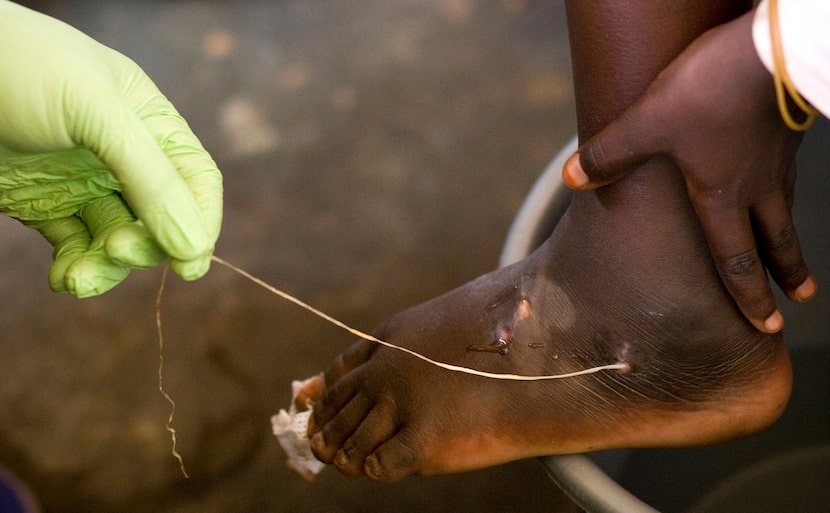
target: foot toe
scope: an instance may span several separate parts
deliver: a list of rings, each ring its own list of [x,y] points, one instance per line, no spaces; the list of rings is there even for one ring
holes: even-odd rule
[[[396,428],[394,418],[389,409],[381,406],[376,406],[366,417],[360,425],[337,452],[334,462],[340,472],[351,476],[362,475],[364,471],[366,457],[380,445],[394,435]]]
[[[312,435],[319,431],[337,416],[360,394],[357,386],[353,386],[349,380],[341,380],[337,382],[328,385],[321,399],[314,403],[310,423],[309,434]]]
[[[315,426],[322,426],[311,436],[311,447],[314,454],[319,460],[329,464],[334,463],[337,452],[361,424],[363,420],[371,410],[372,404],[363,394],[356,395],[327,422],[320,424],[315,422]]]
[[[384,443],[365,459],[364,472],[366,476],[375,481],[384,482],[396,481],[419,472],[419,463],[418,452],[411,437],[407,435],[407,431],[401,431],[388,441]]]
[[[358,367],[368,361],[377,346],[376,344],[364,340],[360,340],[350,346],[340,354],[336,358],[324,373],[325,383],[330,386],[338,382],[345,376]]]

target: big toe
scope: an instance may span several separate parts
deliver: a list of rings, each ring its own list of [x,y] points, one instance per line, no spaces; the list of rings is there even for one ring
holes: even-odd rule
[[[325,383],[323,373],[311,377],[303,381],[298,381],[293,384],[294,405],[299,411],[305,411],[317,401],[321,399],[325,391]]]
[[[413,437],[403,430],[376,449],[373,453],[366,458],[364,466],[365,475],[374,481],[385,482],[396,481],[419,472],[419,461],[418,454]]]

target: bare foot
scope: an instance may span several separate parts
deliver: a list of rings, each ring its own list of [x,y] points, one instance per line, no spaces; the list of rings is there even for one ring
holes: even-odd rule
[[[388,482],[408,475],[459,472],[538,455],[623,447],[652,447],[712,443],[760,430],[779,416],[791,392],[791,369],[783,336],[763,334],[747,323],[721,284],[678,169],[670,161],[654,158],[619,182],[602,189],[575,193],[571,206],[549,240],[527,259],[390,318],[376,333],[378,337],[445,362],[492,372],[520,374],[556,374],[623,361],[627,368],[553,381],[507,382],[445,371],[395,350],[360,341],[340,355],[324,375],[325,392],[315,405],[310,432],[314,454],[345,473]],[[701,33],[743,13],[752,3],[690,0],[641,1],[635,10],[627,3],[566,1],[571,41],[580,139],[588,139],[641,95],[663,67]]]
[[[570,209],[548,241],[524,261],[482,277],[458,289],[392,317],[374,335],[441,361],[491,372],[532,375],[564,373],[617,362],[627,363],[629,368],[558,380],[533,382],[507,382],[445,371],[398,351],[361,340],[341,354],[325,373],[325,391],[315,407],[310,432],[315,455],[344,473],[389,482],[409,475],[460,472],[538,455],[580,452],[607,448],[694,445],[729,439],[762,429],[779,416],[790,394],[791,372],[783,335],[763,335],[746,322],[722,287],[677,173],[665,162],[653,162],[636,173],[638,178],[595,192],[577,192]]]

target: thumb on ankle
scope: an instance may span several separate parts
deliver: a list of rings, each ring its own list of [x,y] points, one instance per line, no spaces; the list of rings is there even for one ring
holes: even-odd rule
[[[580,147],[564,164],[562,174],[565,183],[573,189],[593,189],[617,181],[658,153],[663,153],[658,133],[655,127],[661,125],[660,120],[648,114],[647,105],[637,104],[626,111]]]

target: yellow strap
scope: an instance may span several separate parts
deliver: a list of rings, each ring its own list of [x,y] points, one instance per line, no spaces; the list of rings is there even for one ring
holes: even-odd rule
[[[784,56],[780,33],[778,14],[778,0],[769,0],[769,20],[774,69],[773,75],[778,105],[782,118],[789,128],[795,131],[805,131],[810,127],[818,115],[818,111],[809,104],[799,93],[795,87],[787,71]],[[788,93],[798,108],[808,117],[801,123],[794,120],[789,110],[786,99]]]

